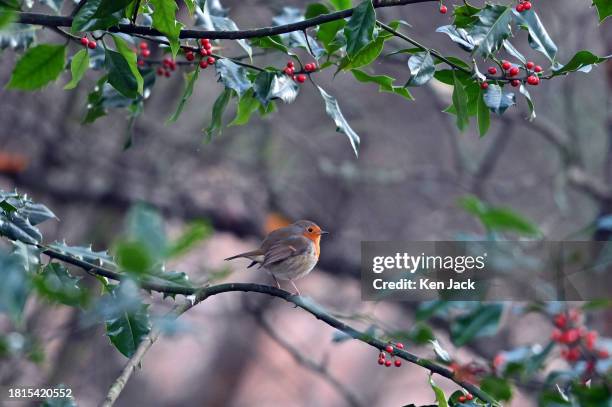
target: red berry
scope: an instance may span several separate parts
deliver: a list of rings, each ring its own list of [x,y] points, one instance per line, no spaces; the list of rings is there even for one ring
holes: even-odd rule
[[[170,71],[166,70],[164,72],[165,77],[170,77],[171,75]]]
[[[378,359],[378,363],[379,365],[383,365],[385,364],[385,360],[380,358]]]
[[[439,12],[442,14],[446,14],[448,10],[446,6],[445,5],[441,5],[439,9]]]
[[[507,70],[511,68],[511,66],[510,62],[504,60],[503,62],[502,60],[502,68],[505,70]]]
[[[203,60],[200,60],[199,64],[200,68],[205,69],[208,67],[208,64],[206,60],[202,59]]]
[[[575,329],[571,329],[563,333],[561,340],[561,342],[568,344],[574,343],[574,342],[578,341],[580,337],[580,333],[579,330]]]
[[[288,61],[286,65],[288,68],[292,68],[293,70],[294,66],[295,66],[293,61]]]
[[[543,68],[541,66],[537,65],[536,65],[534,69],[535,72],[538,73],[542,72],[543,70]]]
[[[379,359],[385,359],[385,357],[386,357],[384,352],[380,352],[379,357]]]
[[[555,315],[553,321],[555,326],[561,329],[565,328],[567,323],[567,319],[565,314],[560,313]],[[538,70],[538,66],[535,67],[535,72],[539,72]]]
[[[602,350],[604,349],[600,350],[599,350],[598,354],[598,358],[603,359],[607,359],[609,356],[609,354],[607,350]]]
[[[88,46],[89,41],[87,37],[83,37],[80,39],[80,43],[84,46]]]
[[[394,363],[394,364],[396,367],[400,367],[402,364],[401,360],[397,359],[396,359]]]
[[[294,69],[289,67],[287,67],[282,71],[287,75],[292,76],[294,73]]]
[[[489,67],[488,69],[488,73],[492,75],[494,75],[498,72],[497,71],[496,67]]]
[[[295,80],[299,83],[304,83],[306,80],[306,75],[302,74],[299,74],[295,76]]]
[[[209,43],[210,43],[209,39],[203,38],[204,39],[200,39],[200,43],[203,47],[204,46]]]
[[[579,348],[573,348],[569,349],[564,351],[566,352],[562,352],[563,357],[569,362],[574,362],[580,359],[581,354]]]
[[[554,329],[551,335],[551,339],[556,342],[560,342],[563,336],[562,332],[558,329]]]
[[[143,67],[145,65],[145,61],[143,60],[138,60],[137,62],[138,66]]]
[[[526,68],[531,70],[532,69],[533,69],[535,65],[534,62],[530,61],[526,63]]]
[[[170,60],[169,68],[173,71],[175,70],[177,66],[176,61],[172,60]]]
[[[528,1],[527,1],[523,3],[523,7],[525,11],[528,10],[530,10],[532,7],[532,3]]]
[[[385,347],[385,351],[390,354],[394,353],[393,352],[393,347],[392,345],[388,345]]]
[[[95,49],[97,47],[97,43],[94,41],[89,41],[87,46],[91,49]]]
[[[486,90],[489,86],[490,85],[486,82],[482,82],[480,86],[482,88],[480,89]]]
[[[193,61],[195,58],[195,56],[193,52],[189,51],[185,54],[186,59],[189,61]]]
[[[515,66],[511,68],[510,68],[508,72],[508,76],[511,77],[516,76],[519,72],[519,68]]]
[[[144,49],[141,51],[141,55],[146,58],[150,56],[151,52],[149,49]]]
[[[492,363],[493,363],[493,365],[496,369],[500,367],[505,361],[505,357],[504,355],[500,353],[495,356]]]
[[[459,397],[458,400],[458,401],[463,403],[464,402],[467,400],[467,397],[463,395]]]
[[[531,85],[536,86],[539,84],[540,80],[537,76],[533,75],[530,75],[527,79],[527,83]]]
[[[203,48],[202,47],[199,51],[200,55],[203,56],[207,56],[208,54],[208,50],[207,50]]]
[[[516,7],[516,11],[519,12],[523,12],[525,10],[524,5],[523,3],[519,3]]]
[[[215,64],[216,60],[214,57],[211,56],[207,58],[207,62],[210,66],[211,65]]]
[[[164,75],[165,70],[161,67],[158,67],[156,71],[157,75],[161,76]]]
[[[139,48],[142,50],[148,49],[148,44],[145,42],[140,42],[139,44]]]
[[[403,343],[397,343],[396,346],[398,349],[404,349],[404,347]]]
[[[584,336],[585,347],[589,350],[593,350],[596,342],[597,341],[597,337],[598,335],[596,331],[589,331],[591,332],[587,332]]]
[[[510,82],[512,87],[516,87],[520,86],[521,82],[520,81],[515,79]]]
[[[312,72],[316,70],[316,64],[312,63],[307,63],[304,67],[305,71],[308,72]]]
[[[470,393],[469,392],[466,396],[467,401],[468,400],[471,400],[475,397]]]
[[[385,366],[388,367],[389,367],[393,364],[392,363],[390,360],[386,360],[385,362]]]

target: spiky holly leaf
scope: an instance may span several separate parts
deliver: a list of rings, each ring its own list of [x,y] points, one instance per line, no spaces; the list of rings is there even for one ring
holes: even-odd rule
[[[478,20],[469,31],[469,35],[473,38],[476,45],[474,51],[486,59],[491,54],[497,51],[502,45],[504,40],[510,36],[511,32],[512,11],[511,7],[500,5],[491,5],[489,4],[477,14]]]

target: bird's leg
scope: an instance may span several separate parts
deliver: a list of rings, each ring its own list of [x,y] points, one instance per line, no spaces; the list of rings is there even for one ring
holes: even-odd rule
[[[290,280],[291,284],[292,284],[296,291],[298,296],[301,296],[301,294],[299,290],[293,281],[294,280]]]
[[[280,283],[279,282],[275,276],[273,275],[275,274],[270,273],[274,280],[278,289],[281,289]]]

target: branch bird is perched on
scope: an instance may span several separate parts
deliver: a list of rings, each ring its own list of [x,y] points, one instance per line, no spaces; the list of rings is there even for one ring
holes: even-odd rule
[[[321,235],[329,233],[320,228],[316,223],[306,220],[300,220],[288,226],[272,231],[263,241],[259,249],[232,256],[224,260],[230,260],[238,258],[246,258],[252,261],[248,268],[258,264],[272,275],[278,288],[281,288],[278,279],[290,281],[299,296],[299,290],[293,281],[310,273],[317,263],[320,255],[320,245]]]

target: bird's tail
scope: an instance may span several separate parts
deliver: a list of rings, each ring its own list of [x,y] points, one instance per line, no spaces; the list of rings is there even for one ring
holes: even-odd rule
[[[225,261],[227,261],[239,258],[246,258],[252,261],[252,263],[248,266],[246,267],[248,268],[252,267],[257,264],[261,261],[259,258],[263,257],[263,253],[259,250],[255,250],[251,251],[242,253],[226,258]]]

